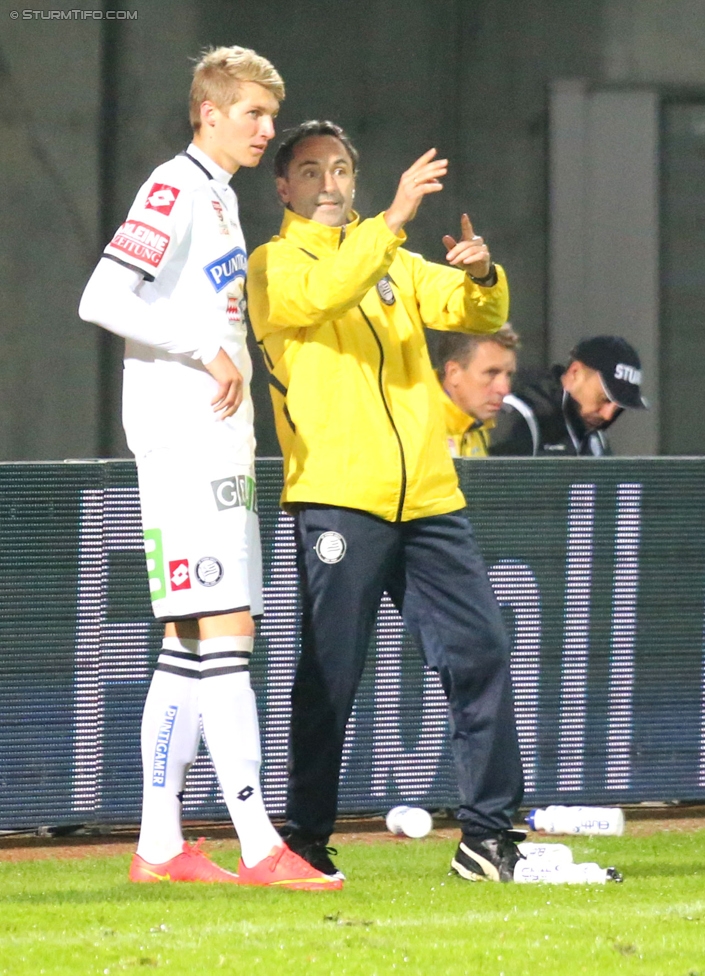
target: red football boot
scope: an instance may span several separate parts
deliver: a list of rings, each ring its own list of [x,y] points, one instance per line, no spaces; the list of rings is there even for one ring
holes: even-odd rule
[[[201,838],[192,846],[184,841],[182,853],[164,863],[155,865],[145,861],[137,853],[133,856],[129,873],[129,880],[133,882],[161,882],[165,881],[180,882],[221,883],[238,884],[240,880],[238,876],[214,864],[199,848],[205,838]]]
[[[343,886],[342,878],[325,875],[291,850],[287,845],[273,848],[270,854],[251,868],[246,867],[241,858],[238,868],[238,880],[241,885],[266,886],[276,886],[298,890],[340,890]]]

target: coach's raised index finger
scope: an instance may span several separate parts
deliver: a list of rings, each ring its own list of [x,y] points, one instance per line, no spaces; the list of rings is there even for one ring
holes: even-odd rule
[[[461,214],[461,224],[462,240],[471,240],[476,236],[470,219],[468,213]]]

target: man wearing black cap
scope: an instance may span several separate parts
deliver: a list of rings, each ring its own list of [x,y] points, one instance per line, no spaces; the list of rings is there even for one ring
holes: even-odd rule
[[[648,405],[641,393],[641,364],[637,351],[622,338],[614,336],[597,336],[580,342],[573,351],[567,369],[557,364],[548,370],[525,368],[515,374],[512,393],[505,398],[492,435],[489,453],[496,456],[574,456],[579,455],[600,456],[611,452],[603,433],[625,409],[643,409]]]

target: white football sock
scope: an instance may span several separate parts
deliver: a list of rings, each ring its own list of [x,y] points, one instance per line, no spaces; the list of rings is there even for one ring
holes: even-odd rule
[[[145,704],[142,721],[141,738],[143,773],[143,798],[141,828],[137,852],[148,863],[161,864],[182,852],[183,841],[181,826],[181,797],[188,768],[195,760],[200,739],[200,721],[198,699],[200,668],[197,640],[182,640],[175,637],[164,640]]]
[[[240,840],[242,858],[246,866],[251,867],[270,854],[272,847],[281,845],[282,841],[270,821],[264,806],[259,779],[261,763],[260,739],[255,696],[250,686],[249,661],[254,639],[240,636],[209,638],[200,642],[201,674],[199,697],[204,736],[234,825]]]

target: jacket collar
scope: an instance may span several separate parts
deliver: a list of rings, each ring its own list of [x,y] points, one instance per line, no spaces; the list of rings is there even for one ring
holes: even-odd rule
[[[446,428],[447,432],[455,436],[461,436],[470,431],[482,429],[489,430],[495,426],[495,420],[490,420],[483,422],[467,414],[457,406],[443,388],[443,398]]]
[[[329,252],[337,249],[348,234],[357,227],[360,219],[358,213],[352,212],[350,221],[342,227],[331,227],[303,217],[286,208],[284,214],[279,236],[292,244],[314,254]]]

